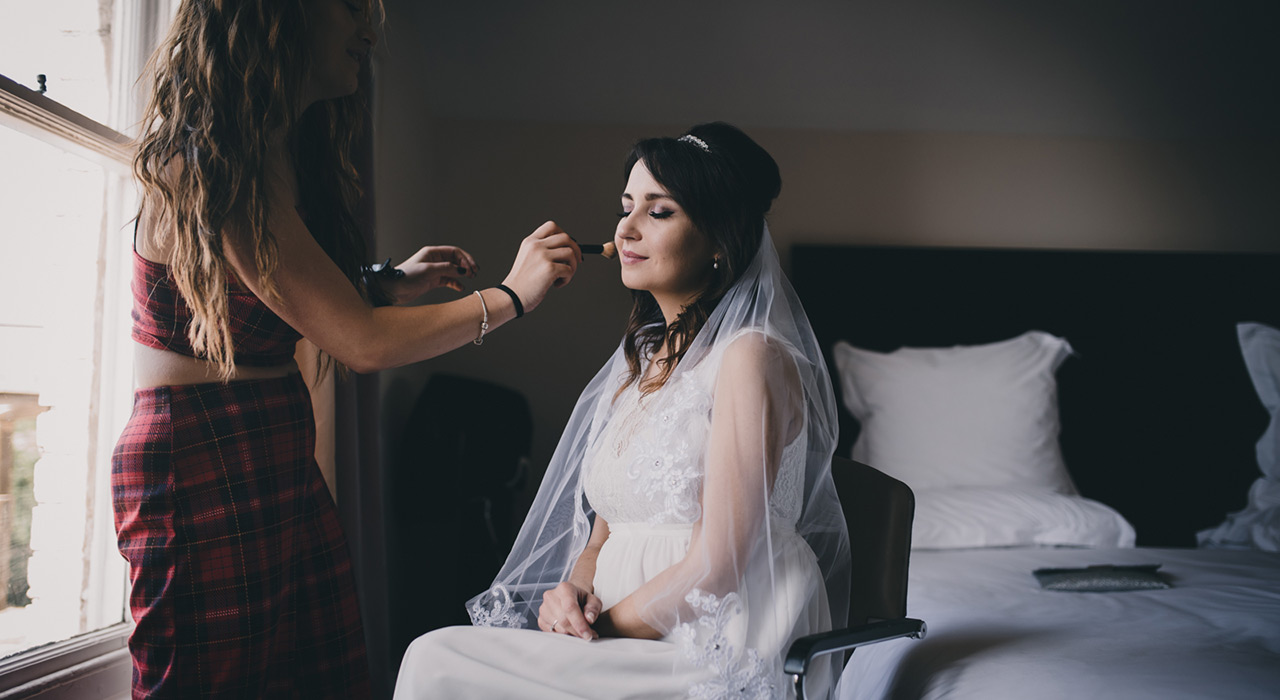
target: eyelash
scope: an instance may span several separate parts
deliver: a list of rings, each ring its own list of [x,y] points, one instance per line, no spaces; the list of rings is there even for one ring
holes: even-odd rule
[[[668,218],[674,214],[674,211],[660,211],[656,212],[650,212],[649,217],[656,219],[664,219]],[[618,213],[618,219],[626,218],[631,212],[624,211]]]

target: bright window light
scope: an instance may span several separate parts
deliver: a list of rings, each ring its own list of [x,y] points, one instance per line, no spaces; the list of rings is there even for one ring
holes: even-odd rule
[[[128,172],[127,152],[117,145],[95,152],[72,139],[58,138],[40,115],[60,113],[104,133],[129,132],[138,116],[134,89],[141,57],[149,53],[161,14],[167,17],[169,0],[0,0],[0,72],[6,109],[0,111],[0,263],[0,660],[17,658],[22,652],[127,622],[127,567],[116,549],[110,488],[110,454],[130,411],[132,388],[129,336],[129,270],[136,192]]]

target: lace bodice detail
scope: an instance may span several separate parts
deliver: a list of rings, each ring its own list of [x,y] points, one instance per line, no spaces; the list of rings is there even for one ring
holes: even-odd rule
[[[592,507],[609,523],[692,524],[700,518],[705,456],[711,429],[716,362],[703,361],[700,366],[679,374],[659,390],[644,397],[634,384],[619,397],[608,421],[594,430],[585,458],[583,490]],[[805,430],[784,449],[769,501],[770,514],[777,524],[795,525],[800,513],[805,452]]]

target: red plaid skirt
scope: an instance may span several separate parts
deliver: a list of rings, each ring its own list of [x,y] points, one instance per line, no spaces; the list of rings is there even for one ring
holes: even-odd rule
[[[299,374],[283,378],[137,390],[132,415],[114,451],[112,481],[119,549],[130,564],[132,613],[137,625],[130,639],[134,697],[260,697],[359,698],[369,696],[368,667],[351,563],[334,505],[314,458],[315,427],[308,392]]]

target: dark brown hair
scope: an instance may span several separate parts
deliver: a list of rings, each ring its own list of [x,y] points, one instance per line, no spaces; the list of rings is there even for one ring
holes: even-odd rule
[[[660,372],[639,386],[645,395],[663,386],[716,306],[755,257],[763,237],[764,220],[781,188],[780,171],[772,157],[741,130],[721,121],[693,126],[687,133],[708,145],[706,150],[696,143],[675,138],[651,138],[636,142],[627,158],[623,175],[625,183],[636,163],[640,161],[683,209],[699,232],[708,237],[719,256],[719,268],[715,270],[707,287],[668,326],[654,297],[647,291],[633,290],[633,309],[624,335],[623,348],[629,371],[619,392],[641,379],[643,357],[650,357],[666,343],[669,354],[660,360]]]

